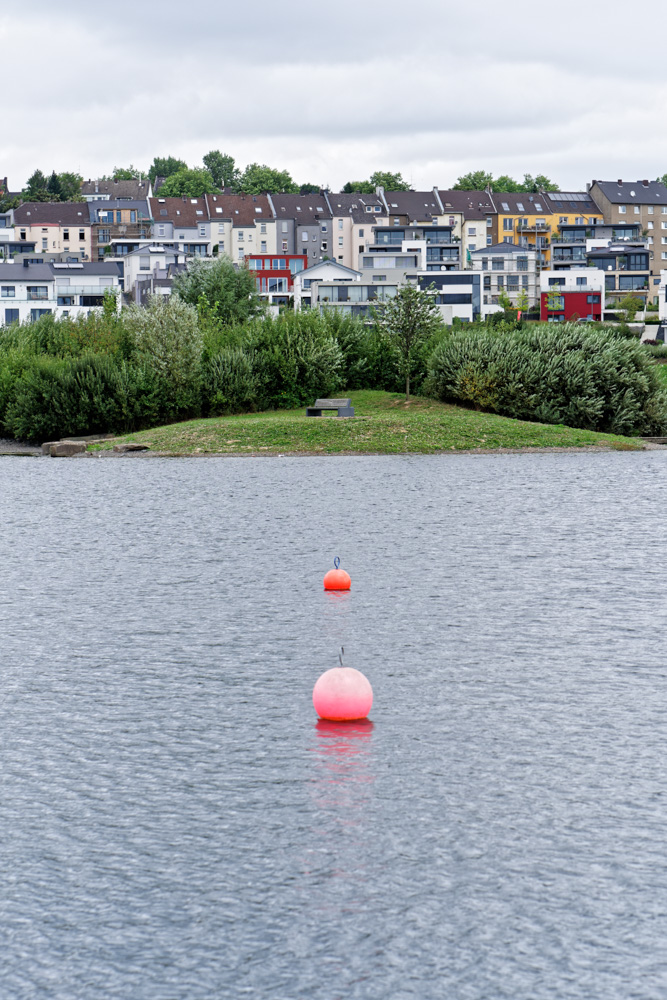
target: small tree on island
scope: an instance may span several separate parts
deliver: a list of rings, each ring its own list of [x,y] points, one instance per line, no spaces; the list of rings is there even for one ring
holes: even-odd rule
[[[632,294],[628,294],[618,302],[618,309],[624,313],[625,322],[633,322],[638,311],[642,309],[643,303],[640,298]]]
[[[442,325],[441,316],[431,294],[411,285],[406,285],[398,290],[396,296],[375,308],[375,316],[380,333],[389,342],[396,352],[399,375],[405,378],[405,387],[406,401],[409,401],[411,371],[416,355],[426,342]]]

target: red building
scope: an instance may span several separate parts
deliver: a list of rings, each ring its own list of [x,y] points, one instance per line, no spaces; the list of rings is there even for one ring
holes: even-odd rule
[[[245,259],[250,269],[256,272],[257,289],[261,296],[268,297],[270,302],[277,304],[286,303],[292,292],[294,275],[304,270],[307,266],[307,255],[290,255],[286,254],[278,255],[264,254],[262,255],[246,255]]]
[[[581,268],[566,270],[543,271],[540,277],[540,317],[542,321],[558,322],[571,321],[575,319],[601,321],[604,317],[605,272],[595,268]]]

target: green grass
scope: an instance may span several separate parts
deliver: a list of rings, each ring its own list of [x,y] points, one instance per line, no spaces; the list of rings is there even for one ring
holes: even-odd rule
[[[151,450],[172,455],[247,454],[432,453],[450,451],[595,446],[628,450],[640,448],[641,444],[635,439],[566,427],[527,422],[474,411],[419,397],[412,398],[407,405],[403,395],[374,391],[349,392],[355,411],[355,418],[306,418],[305,409],[267,412],[196,420],[159,427],[122,437],[94,446],[94,450],[107,450],[117,443],[132,441],[148,445]]]

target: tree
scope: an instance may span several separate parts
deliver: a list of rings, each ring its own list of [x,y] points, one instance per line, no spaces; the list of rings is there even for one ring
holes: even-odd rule
[[[493,183],[493,175],[483,170],[477,170],[461,176],[453,187],[453,190],[476,190],[480,191],[485,190]]]
[[[172,156],[164,157],[158,157],[154,158],[153,162],[149,168],[148,175],[152,185],[154,186],[156,177],[168,177],[184,169],[187,169],[187,164],[183,161]]]
[[[211,175],[215,183],[219,188],[230,187],[236,190],[240,177],[240,170],[236,167],[234,158],[217,150],[212,150],[203,157],[203,163],[205,167]]]
[[[40,169],[36,169],[29,179],[23,193],[25,201],[48,201],[50,197],[47,188],[47,179]]]
[[[529,306],[529,302],[527,293],[525,289],[522,289],[517,299],[517,309],[523,313],[528,310]]]
[[[667,186],[667,173],[663,175],[656,178],[656,182],[658,183],[662,183],[663,185]]]
[[[218,189],[210,173],[206,170],[198,168],[185,168],[169,176],[158,191],[160,197],[200,197],[207,193],[215,193]]]
[[[206,260],[196,257],[188,266],[187,271],[176,276],[173,285],[173,293],[188,303],[198,306],[201,315],[205,313],[224,324],[243,323],[262,312],[263,307],[257,291],[255,275],[246,266],[236,269],[230,258],[223,255],[214,260]]]
[[[252,163],[247,166],[239,181],[239,190],[245,194],[278,193],[298,193],[299,189],[291,177],[288,171],[281,171],[256,163]]]
[[[625,322],[633,322],[638,311],[642,309],[643,305],[643,301],[638,297],[632,294],[628,294],[618,302],[617,308],[624,313]]]
[[[79,201],[83,200],[81,194],[81,186],[83,179],[79,174],[72,172],[63,172],[58,174],[61,190],[61,200],[66,201]]]
[[[310,184],[306,183],[299,186],[299,193],[303,195],[306,194],[318,194],[321,189],[321,185]]]
[[[62,189],[59,178],[55,171],[53,171],[48,181],[47,188],[51,201],[57,202],[62,200]]]
[[[521,184],[507,175],[501,175],[501,176],[491,181],[492,190],[498,192],[515,193],[524,190]]]
[[[378,187],[382,187],[385,191],[405,191],[410,190],[410,186],[402,177],[401,173],[394,173],[386,171],[375,171],[367,181],[351,181],[346,183],[342,189],[342,193],[374,193]]]
[[[441,325],[440,313],[430,294],[411,285],[407,285],[400,288],[396,295],[380,306],[376,313],[377,323],[382,336],[393,346],[397,353],[399,374],[405,377],[406,401],[409,401],[411,370],[417,352]]]
[[[113,172],[110,178],[104,177],[105,180],[109,179],[114,181],[127,180],[133,180],[138,178],[143,175],[143,172],[131,164],[128,168],[114,167]]]
[[[381,187],[387,191],[406,191],[410,190],[410,186],[402,177],[401,173],[395,173],[379,171],[375,171],[369,179],[373,192],[376,188]]]

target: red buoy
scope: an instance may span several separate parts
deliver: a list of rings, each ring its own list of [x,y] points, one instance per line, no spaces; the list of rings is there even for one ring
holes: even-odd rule
[[[320,718],[333,722],[347,722],[365,719],[372,706],[373,700],[373,692],[370,683],[360,671],[343,665],[341,655],[340,665],[325,672],[316,682],[313,692],[313,703],[316,711]]]
[[[330,570],[326,573],[323,581],[325,590],[332,591],[340,591],[349,590],[351,585],[351,579],[346,571],[339,569],[340,563],[339,557],[334,558],[334,569]]]

